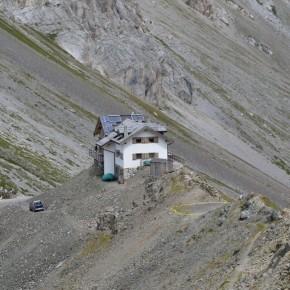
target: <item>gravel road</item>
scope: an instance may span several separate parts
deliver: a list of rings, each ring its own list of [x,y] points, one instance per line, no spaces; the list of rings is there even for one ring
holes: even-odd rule
[[[0,56],[12,61],[40,81],[66,95],[86,109],[98,115],[112,113],[121,113],[128,112],[129,108],[125,104],[106,94],[104,91],[90,83],[74,75],[59,65],[47,59],[22,43],[4,31],[0,29]],[[274,179],[239,159],[229,154],[217,145],[209,143],[208,141],[201,137],[192,133],[192,136],[199,141],[199,145],[193,145],[180,139],[176,140],[172,150],[185,158],[189,166],[208,175],[213,177],[234,189],[239,189],[246,192],[259,192],[268,195],[278,203],[283,206],[290,204],[289,195],[289,180],[285,179],[284,184]]]

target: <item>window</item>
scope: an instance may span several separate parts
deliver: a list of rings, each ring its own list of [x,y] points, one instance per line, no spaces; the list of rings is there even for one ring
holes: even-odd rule
[[[138,144],[142,143],[142,138],[140,137],[135,137],[137,138],[133,138],[133,144]]]
[[[155,158],[159,158],[159,153],[135,153],[137,154],[133,154],[133,160],[143,160]]]
[[[149,158],[159,158],[159,153],[149,153]]]
[[[149,137],[148,139],[149,143],[158,143],[158,137]]]
[[[133,160],[138,160],[142,159],[143,155],[142,157],[142,153],[135,153],[137,154],[133,154]]]
[[[153,137],[137,137],[133,138],[133,144],[139,144],[143,143],[141,144],[153,143],[157,143],[159,142],[159,138],[157,137],[151,136]]]

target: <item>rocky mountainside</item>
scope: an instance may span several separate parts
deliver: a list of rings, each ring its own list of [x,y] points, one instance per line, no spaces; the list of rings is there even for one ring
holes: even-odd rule
[[[29,212],[27,197],[0,201],[0,289],[59,289],[63,290],[130,289],[247,289],[288,290],[290,282],[290,221],[289,204],[290,124],[289,37],[289,0],[127,0],[62,0],[0,0],[0,198],[16,194],[37,195],[47,206],[46,211],[36,214]],[[197,169],[197,174],[185,166],[159,179],[148,178],[146,167],[124,185],[100,182],[93,168],[84,171],[92,162],[87,151],[94,143],[92,134],[97,116],[110,113],[127,113],[133,111],[142,112],[151,119],[167,124],[170,137],[175,140],[171,150],[184,157],[188,167]],[[256,192],[258,194],[243,194],[237,201],[237,193]]]
[[[290,58],[289,1],[259,0],[244,1],[232,0],[140,1],[102,0],[78,1],[39,0],[29,1],[11,1],[1,0],[0,5],[6,16],[15,21],[29,26],[45,34],[80,62],[131,90],[134,94],[151,102],[161,110],[190,130],[199,134],[214,143],[224,148],[232,154],[285,183],[288,179],[290,156],[289,145],[290,133],[289,128],[289,95],[290,87],[289,76]]]
[[[114,183],[104,183],[95,177],[95,170],[86,170],[66,184],[40,196],[48,207],[44,213],[30,213],[26,202],[15,203],[0,209],[0,256],[1,260],[0,275],[1,282],[0,289],[57,289],[62,290],[99,289],[161,289],[200,289],[205,290],[238,289],[289,290],[290,262],[289,230],[290,219],[289,210],[281,210],[266,197],[258,195],[245,196],[243,200],[235,201],[225,197],[215,186],[203,177],[192,172],[184,167],[157,180],[148,177],[148,172],[141,171],[125,185]]]

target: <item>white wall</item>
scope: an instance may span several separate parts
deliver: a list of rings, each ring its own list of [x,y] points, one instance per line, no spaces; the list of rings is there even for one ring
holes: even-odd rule
[[[158,134],[154,134],[156,133],[149,131],[147,132],[140,132],[140,133],[133,136],[134,137],[153,137],[155,136],[159,138],[159,143],[136,144],[132,144],[132,138],[128,139],[126,144],[123,145],[123,149],[124,159],[123,168],[136,168],[141,165],[140,160],[133,160],[133,154],[140,153],[159,153],[159,158],[166,159],[168,154],[167,149],[167,143],[166,143],[164,138]]]
[[[114,146],[115,148],[114,144],[106,146],[105,145],[104,152],[104,174],[109,174],[107,173],[115,174],[115,154],[112,152],[111,151],[115,151]],[[108,151],[109,149],[110,151]]]

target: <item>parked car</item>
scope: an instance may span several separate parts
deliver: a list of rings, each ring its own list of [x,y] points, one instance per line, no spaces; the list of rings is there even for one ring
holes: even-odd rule
[[[39,200],[35,201],[30,202],[29,207],[30,211],[35,212],[44,211],[45,209],[43,202]]]

